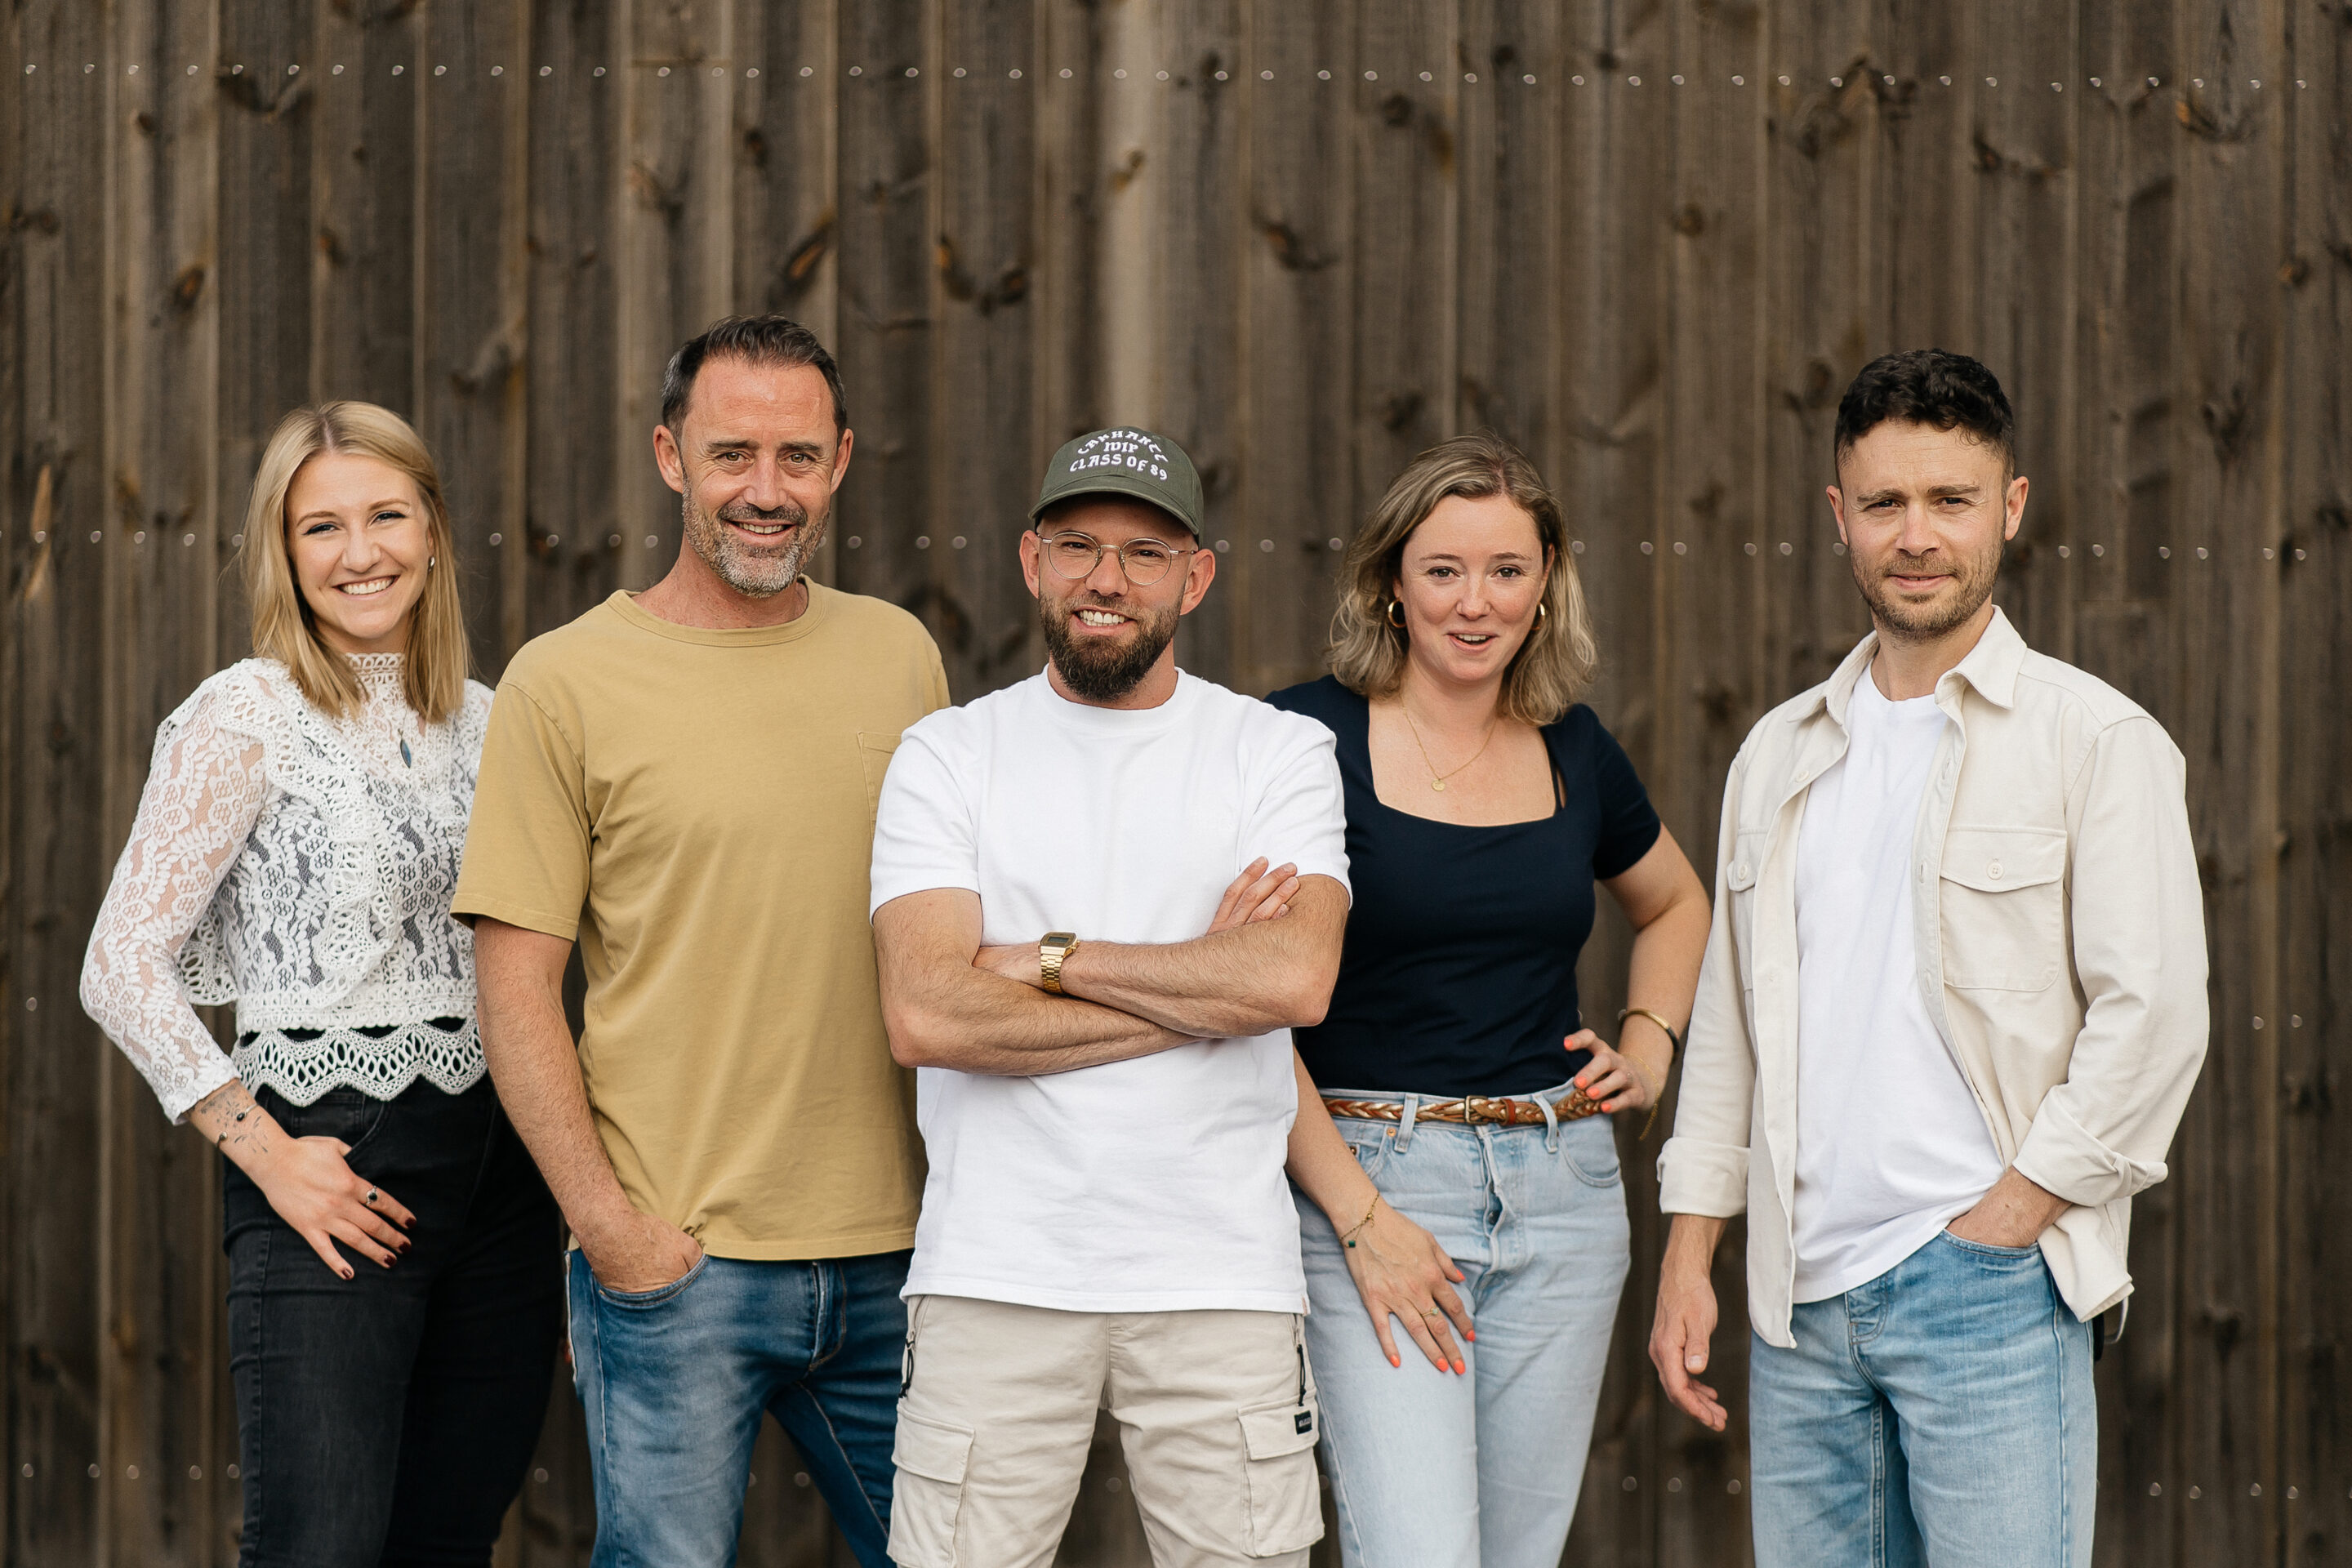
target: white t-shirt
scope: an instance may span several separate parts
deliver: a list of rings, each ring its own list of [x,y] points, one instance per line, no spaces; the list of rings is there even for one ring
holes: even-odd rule
[[[1800,836],[1796,898],[1800,999],[1794,1204],[1795,1302],[1826,1300],[1875,1279],[1916,1251],[1994,1185],[2004,1169],[1985,1119],[1960,1068],[1930,1021],[1920,989],[1915,937],[1914,847],[1921,804],[1947,719],[1931,696],[1892,703],[1866,671],[1854,687],[1847,715],[1850,749],[1810,787]]]
[[[1150,710],[1110,710],[1066,700],[1041,675],[964,706],[934,712],[907,730],[887,773],[877,811],[870,905],[929,889],[967,888],[981,895],[987,944],[1034,942],[1050,930],[1117,942],[1169,943],[1203,935],[1229,881],[1256,856],[1347,883],[1343,797],[1331,732],[1322,725],[1183,674],[1171,700]],[[1129,1060],[1033,1078],[919,1068],[917,1110],[929,1164],[906,1295],[945,1294],[1072,1310],[1306,1310],[1298,1225],[1283,1169],[1297,1099],[1288,1030],[1256,1037],[1195,1042]]]

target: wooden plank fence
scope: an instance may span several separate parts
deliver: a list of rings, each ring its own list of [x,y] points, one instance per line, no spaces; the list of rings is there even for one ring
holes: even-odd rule
[[[1178,437],[1204,473],[1222,576],[1178,645],[1188,668],[1251,691],[1316,675],[1340,546],[1396,468],[1434,438],[1485,423],[1527,446],[1566,499],[1608,663],[1595,699],[1694,858],[1707,861],[1725,765],[1756,714],[1827,671],[1865,626],[1822,496],[1835,399],[1875,353],[1932,342],[1984,357],[2015,398],[2032,500],[2000,596],[2032,644],[2112,679],[2161,718],[2186,752],[2210,928],[2214,1048],[2163,1184],[2140,1205],[2130,1331],[2102,1363],[2101,1563],[2189,1567],[2352,1561],[2352,1149],[2334,1120],[2352,989],[2352,0],[0,0],[0,1248],[5,1355],[0,1553],[9,1564],[229,1563],[238,1518],[214,1154],[174,1129],[75,1005],[79,960],[163,713],[245,645],[231,559],[260,441],[287,406],[331,395],[380,400],[414,418],[443,461],[485,679],[527,637],[665,570],[679,534],[646,451],[664,355],[721,312],[786,310],[836,348],[861,441],[822,573],[923,616],[964,699],[1024,676],[1042,658],[1012,547],[1043,458],[1075,430],[1135,420]],[[1631,1565],[1745,1563],[1745,1449],[1665,1410],[1642,1353],[1660,1237],[1648,1146],[1622,1129],[1636,1247],[1570,1562]],[[573,1405],[561,1389],[500,1562],[584,1563],[594,1517]],[[759,1448],[743,1560],[795,1566],[849,1561],[774,1431]],[[1089,1474],[1065,1562],[1146,1561],[1110,1445]],[[1621,922],[1595,939],[1584,994],[1612,1015],[1628,942]],[[1739,1389],[1745,1352],[1735,1328],[1717,1369]],[[1738,1321],[1738,1231],[1719,1276]]]

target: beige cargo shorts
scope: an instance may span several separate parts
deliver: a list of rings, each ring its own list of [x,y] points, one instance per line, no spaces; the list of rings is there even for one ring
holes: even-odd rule
[[[1324,1527],[1314,1452],[1321,1423],[1299,1316],[1243,1310],[1088,1314],[942,1295],[910,1300],[907,1359],[894,1456],[897,1468],[888,1552],[901,1568],[1049,1568],[1069,1519],[1100,1409],[1118,1422],[1129,1478],[1156,1568],[1241,1564],[1303,1568]]]

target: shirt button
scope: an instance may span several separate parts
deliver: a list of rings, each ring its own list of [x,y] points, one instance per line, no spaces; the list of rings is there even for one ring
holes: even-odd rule
[[[1999,880],[2002,875],[2002,868],[2000,864],[1997,859],[1989,864],[1987,873],[1989,879]]]
[[[1748,875],[1748,867],[1744,863],[1736,863],[1732,870],[1735,877],[1744,879]]]

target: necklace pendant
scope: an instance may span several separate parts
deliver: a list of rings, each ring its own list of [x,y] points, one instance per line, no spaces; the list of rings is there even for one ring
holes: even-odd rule
[[[400,751],[404,765],[413,767],[413,756],[408,741],[404,737],[400,740]]]
[[[1432,790],[1443,793],[1446,787],[1443,779],[1433,779],[1431,784]]]

